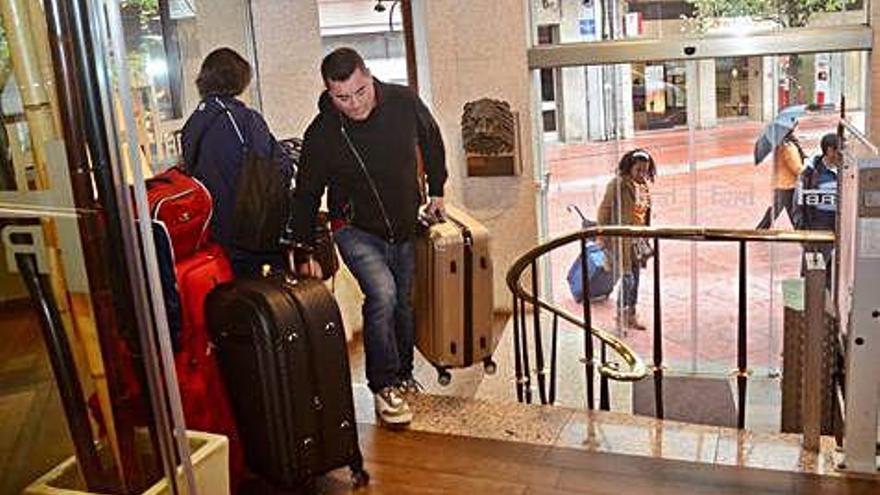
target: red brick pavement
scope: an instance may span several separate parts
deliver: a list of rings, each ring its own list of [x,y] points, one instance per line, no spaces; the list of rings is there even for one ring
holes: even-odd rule
[[[693,156],[688,156],[689,131],[681,130],[640,134],[633,140],[548,147],[545,151],[552,176],[548,202],[549,232],[554,236],[577,229],[580,219],[564,210],[567,204],[578,204],[587,216],[593,218],[609,177],[621,153],[635,146],[647,148],[657,159],[659,176],[652,188],[654,225],[698,225],[718,227],[751,228],[759,221],[771,200],[769,159],[759,166],[752,165],[751,156],[755,140],[763,128],[759,123],[742,122],[694,132]],[[696,243],[696,294],[692,302],[692,243],[673,241],[661,242],[661,288],[664,352],[666,360],[675,368],[687,370],[695,357],[701,369],[734,368],[736,361],[737,309],[738,294],[737,275],[738,247],[733,243]],[[782,307],[781,280],[797,276],[800,264],[800,246],[750,244],[748,250],[748,359],[750,368],[777,367],[781,339]],[[653,342],[650,329],[653,312],[653,266],[642,272],[639,313],[649,327],[649,332],[630,332],[626,339],[641,355],[650,361]],[[564,276],[577,253],[574,244],[559,249],[551,256],[554,293],[558,303],[579,315],[580,308],[569,295]],[[803,119],[798,130],[806,152],[813,155],[822,134],[833,130],[836,116],[826,115]],[[614,297],[609,302],[593,304],[594,321],[607,327],[613,326]],[[791,228],[784,213],[777,223],[777,228]],[[688,173],[689,159],[694,159],[698,165],[696,173]]]

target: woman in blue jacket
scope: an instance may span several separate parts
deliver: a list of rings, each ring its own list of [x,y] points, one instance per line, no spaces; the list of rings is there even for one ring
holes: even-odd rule
[[[800,176],[796,196],[796,210],[797,228],[808,230],[816,230],[836,232],[838,196],[838,168],[844,159],[840,149],[840,141],[836,133],[830,133],[823,136],[820,143],[821,155],[814,158],[806,166]],[[834,250],[834,245],[830,243],[817,246],[805,246],[804,252],[818,251],[822,254],[826,265],[826,286],[831,288]],[[805,256],[802,265],[802,275],[806,269],[806,261]]]
[[[253,74],[251,66],[241,55],[229,48],[220,48],[211,52],[204,60],[196,80],[196,85],[202,100],[187,121],[182,130],[183,155],[187,170],[204,183],[213,196],[214,208],[211,226],[213,239],[223,246],[230,258],[233,269],[237,276],[258,275],[262,266],[267,264],[277,270],[285,267],[280,249],[269,252],[252,252],[234,245],[232,231],[233,214],[236,200],[236,188],[245,157],[245,145],[256,154],[281,168],[285,177],[293,177],[293,164],[274,138],[261,114],[238,99],[250,83]]]

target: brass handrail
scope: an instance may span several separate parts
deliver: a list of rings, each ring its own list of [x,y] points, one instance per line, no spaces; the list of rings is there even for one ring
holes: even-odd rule
[[[506,278],[506,282],[514,297],[551,312],[583,329],[587,326],[583,320],[539,298],[522,287],[521,275],[538,257],[566,244],[599,236],[620,237],[634,237],[705,242],[722,241],[744,241],[797,243],[812,244],[833,243],[836,235],[830,231],[794,231],[739,229],[704,227],[655,227],[610,225],[608,226],[593,226],[552,239],[531,249],[516,260],[508,271]],[[614,350],[629,368],[622,370],[602,362],[599,368],[600,374],[616,381],[637,381],[648,375],[649,371],[643,359],[628,345],[615,336],[602,329],[592,326],[591,333]]]

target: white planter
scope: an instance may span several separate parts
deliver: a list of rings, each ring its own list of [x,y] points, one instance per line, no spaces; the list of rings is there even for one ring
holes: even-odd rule
[[[187,430],[198,495],[230,495],[229,479],[229,466],[228,439],[222,435]],[[84,484],[78,472],[75,457],[70,457],[34,482],[23,491],[23,495],[83,495],[96,493],[85,491]],[[167,480],[163,479],[141,493],[143,495],[163,495],[171,493]],[[186,482],[181,468],[178,468],[178,486],[185,486]]]

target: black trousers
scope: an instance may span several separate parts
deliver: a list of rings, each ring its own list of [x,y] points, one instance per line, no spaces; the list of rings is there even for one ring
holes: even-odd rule
[[[774,189],[773,205],[768,207],[763,218],[756,227],[756,229],[768,229],[778,217],[784,209],[787,212],[792,225],[796,225],[796,220],[794,216],[794,189]]]

